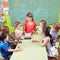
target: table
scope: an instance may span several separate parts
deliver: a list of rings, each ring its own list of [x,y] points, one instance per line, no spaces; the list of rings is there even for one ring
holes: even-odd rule
[[[39,42],[35,43],[32,43],[32,41],[27,39],[28,40],[22,40],[22,43],[20,43],[16,46],[19,47],[23,50],[19,52],[14,52],[13,55],[12,55],[10,60],[48,60],[47,55],[46,48],[45,47],[41,47]]]

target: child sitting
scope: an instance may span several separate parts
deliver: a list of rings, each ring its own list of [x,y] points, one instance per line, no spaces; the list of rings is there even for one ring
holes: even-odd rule
[[[9,43],[7,42],[8,38],[8,37],[7,33],[6,33],[2,31],[1,30],[0,37],[1,42],[0,45],[0,51],[4,59],[9,60],[13,52],[17,52],[21,50],[18,48],[14,49],[10,49],[9,47]]]
[[[56,42],[58,35],[58,33],[60,28],[60,24],[58,22],[54,22],[56,23],[53,23],[52,28],[51,27],[50,33],[53,39],[53,43],[55,47],[56,44]]]
[[[15,40],[18,41],[22,39],[24,39],[24,37],[22,37],[23,32],[24,31],[20,30],[20,24],[21,26],[20,21],[19,23],[18,21],[14,23],[15,33]]]
[[[43,30],[45,38],[44,38],[41,40],[40,40],[36,42],[40,42],[41,46],[46,46],[47,54],[49,57],[54,57],[57,52],[57,48],[56,50],[55,46],[53,46],[53,41],[52,37],[49,32],[50,32],[50,27],[45,27]],[[33,42],[35,42],[34,40]]]
[[[14,49],[16,47],[16,43],[14,38],[9,32],[9,27],[7,26],[2,26],[2,31],[6,33],[7,33],[8,37],[8,42],[10,46],[10,48]]]
[[[47,25],[46,21],[45,20],[41,20],[40,23],[40,25],[37,31],[37,33],[43,34],[43,30]]]

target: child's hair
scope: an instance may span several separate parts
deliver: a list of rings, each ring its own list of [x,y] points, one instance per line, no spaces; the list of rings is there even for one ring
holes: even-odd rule
[[[5,38],[6,40],[7,35],[8,34],[2,31],[0,31],[0,40],[3,41],[4,41]]]
[[[15,29],[17,27],[19,27],[17,26],[21,23],[18,21],[17,20],[14,24]]]
[[[44,28],[43,31],[45,34],[45,36],[49,36],[50,35],[50,31],[51,27],[48,26]]]
[[[54,22],[56,23],[53,23],[52,27],[58,32],[60,28],[60,24],[58,22]]]
[[[51,35],[50,32],[51,27],[46,27],[43,29],[43,33],[44,32],[46,37],[50,36],[48,37],[50,37],[50,43],[53,47],[53,40]]]
[[[60,38],[60,35],[58,35],[57,40],[58,42]]]
[[[26,17],[32,18],[32,21],[34,21],[33,16],[34,15],[30,12],[29,11],[26,15]]]
[[[45,20],[41,20],[40,23],[42,23],[44,27],[47,25],[46,21]]]
[[[3,26],[2,29],[2,31],[7,33],[8,35],[9,31],[9,27],[7,26]]]
[[[14,40],[13,36],[9,34],[9,27],[7,26],[3,26],[2,29],[2,31],[10,35],[10,37]]]

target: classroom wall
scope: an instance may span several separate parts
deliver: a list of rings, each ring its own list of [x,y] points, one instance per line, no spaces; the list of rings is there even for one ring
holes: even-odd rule
[[[4,21],[3,25],[9,26],[11,32],[12,32],[14,28],[12,27],[11,22],[12,22],[11,19],[10,15],[8,14],[6,15],[5,16],[5,23]],[[8,0],[5,1],[7,2],[3,2],[3,4],[4,8],[8,8],[9,10],[8,1]],[[58,22],[60,22],[60,11],[56,12],[58,13]],[[6,11],[5,12],[6,14]]]
[[[3,13],[5,17],[5,21],[3,23],[4,26],[8,26],[11,33],[12,30],[10,29],[12,29],[10,16],[9,13],[9,11],[8,0],[3,0],[2,5],[3,3]]]
[[[59,10],[59,14],[58,19],[60,24],[60,8]]]
[[[60,2],[60,0],[8,0],[9,6],[10,12],[9,10],[11,18],[12,22],[11,20],[12,26],[16,20],[17,22],[17,20],[21,22],[22,25],[26,17],[26,15],[28,12],[32,12],[32,13],[34,17],[34,19],[36,22],[38,26],[41,19],[42,19],[46,20],[48,24],[51,24],[55,22],[58,22],[58,14]]]

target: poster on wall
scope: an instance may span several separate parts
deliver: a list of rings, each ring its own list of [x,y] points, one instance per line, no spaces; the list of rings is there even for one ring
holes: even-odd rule
[[[8,15],[9,9],[8,4],[8,0],[3,0],[3,13],[6,15]]]
[[[0,0],[0,25],[1,27],[1,23],[4,22],[5,18],[5,16],[3,16],[3,0]]]
[[[0,17],[3,12],[3,5],[2,4],[3,0],[0,0]]]

